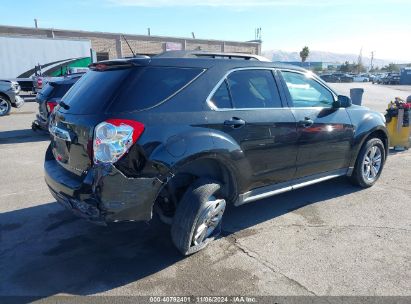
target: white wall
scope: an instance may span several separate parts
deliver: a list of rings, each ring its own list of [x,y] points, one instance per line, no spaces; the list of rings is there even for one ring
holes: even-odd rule
[[[67,59],[71,59],[85,57],[89,57],[90,55],[91,42],[87,40],[76,40],[60,39],[42,38],[20,37],[12,37],[0,36],[0,79],[13,79],[25,72],[34,68],[35,65],[39,64],[43,65],[52,62]]]

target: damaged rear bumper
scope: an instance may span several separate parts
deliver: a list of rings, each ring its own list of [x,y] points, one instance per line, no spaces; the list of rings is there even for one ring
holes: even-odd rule
[[[32,129],[35,130],[40,129],[48,132],[48,120],[46,120],[43,118],[38,114],[37,113],[36,118],[32,123]]]
[[[49,148],[45,160],[45,180],[49,188],[51,193],[58,202],[76,214],[88,220],[98,224],[105,224],[109,222],[126,221],[149,221],[152,217],[152,211],[154,203],[163,183],[157,178],[128,178],[113,165],[103,165],[94,167],[80,177],[75,174],[68,171],[60,165],[54,158]]]

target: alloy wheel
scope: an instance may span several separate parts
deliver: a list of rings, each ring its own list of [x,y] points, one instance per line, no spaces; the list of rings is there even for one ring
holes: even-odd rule
[[[370,182],[372,182],[377,178],[379,173],[381,169],[382,161],[382,154],[381,149],[377,146],[371,146],[367,151],[364,157],[362,168],[362,172],[364,179]]]
[[[220,227],[221,220],[225,209],[226,203],[224,199],[216,199],[212,196],[207,203],[209,206],[202,214],[199,218],[195,231],[193,238],[193,244],[198,245],[205,241],[209,237],[211,236],[216,229]]]
[[[1,98],[0,99],[0,116],[1,116],[8,112],[9,108],[9,105],[7,101]]]

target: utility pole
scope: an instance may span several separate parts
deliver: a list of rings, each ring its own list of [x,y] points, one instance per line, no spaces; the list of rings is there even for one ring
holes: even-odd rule
[[[362,47],[360,50],[359,58],[358,56],[357,69],[357,73],[358,73],[362,72],[360,71],[362,66]]]
[[[373,70],[373,64],[375,51],[372,51],[371,54],[370,67],[370,71]]]

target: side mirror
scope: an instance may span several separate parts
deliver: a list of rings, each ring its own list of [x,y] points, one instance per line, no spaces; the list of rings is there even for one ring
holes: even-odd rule
[[[340,95],[339,94],[338,99],[335,104],[336,104],[336,107],[341,108],[347,108],[351,106],[352,105],[352,101],[350,97],[342,95]]]

